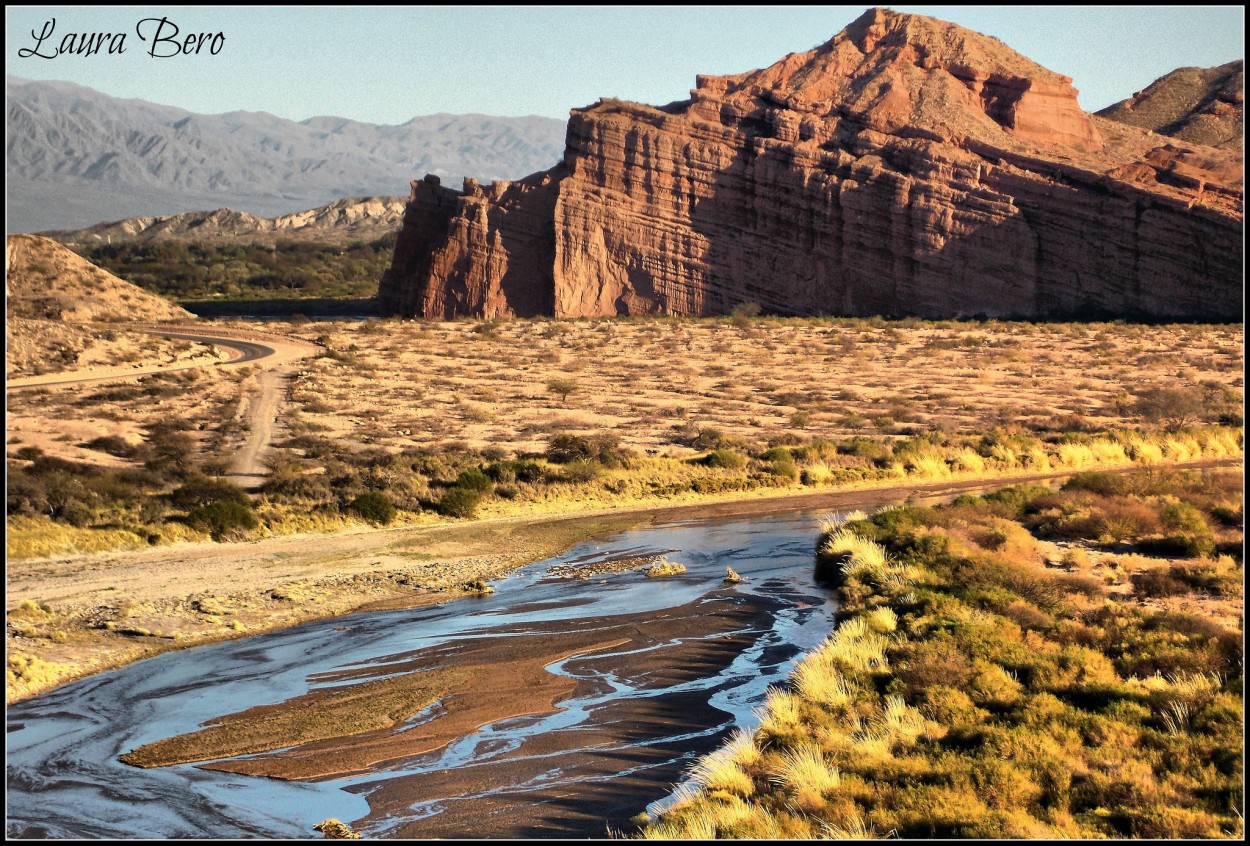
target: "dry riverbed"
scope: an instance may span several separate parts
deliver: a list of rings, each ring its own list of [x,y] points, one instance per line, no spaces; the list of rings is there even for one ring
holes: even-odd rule
[[[580,542],[664,519],[733,516],[806,508],[834,508],[953,495],[961,491],[1059,476],[1050,474],[785,495],[740,497],[692,504],[642,507],[559,516],[517,517],[385,530],[364,530],[333,535],[295,535],[237,544],[198,543],[148,550],[13,561],[8,564],[6,647],[8,658],[6,701],[20,700],[68,681],[171,650],[244,636],[353,612],[421,606],[477,593],[479,584],[556,554]],[[1195,466],[1231,463],[1206,461]]]

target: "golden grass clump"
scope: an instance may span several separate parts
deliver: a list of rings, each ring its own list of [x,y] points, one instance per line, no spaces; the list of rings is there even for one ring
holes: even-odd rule
[[[754,806],[734,795],[717,794],[707,808],[707,814],[718,835],[723,836],[734,833],[749,823],[758,812]]]
[[[890,607],[882,606],[871,610],[864,618],[869,629],[880,634],[890,634],[896,630],[898,623],[898,616]]]
[[[814,486],[829,484],[834,478],[834,474],[827,465],[821,464],[817,464],[803,470],[802,480],[805,485]]]
[[[887,697],[881,715],[873,721],[873,726],[880,737],[888,740],[891,745],[911,746],[926,730],[925,719],[918,710],[907,705],[901,696],[892,695]]]
[[[771,779],[793,795],[796,805],[806,811],[817,811],[825,805],[826,795],[841,785],[841,775],[837,769],[829,766],[820,750],[810,745],[803,745],[796,748],[784,751],[779,757],[779,761],[772,771]]]
[[[738,757],[739,751],[732,744],[723,746],[701,758],[691,770],[691,777],[706,791],[724,791],[737,796],[748,797],[754,793],[754,783],[750,776],[743,770]]]
[[[798,665],[792,677],[797,691],[802,698],[811,702],[832,708],[836,708],[847,704],[855,695],[856,687],[836,668],[831,660],[822,651],[809,656]]]
[[[63,678],[67,666],[60,664],[46,661],[36,656],[10,650],[6,663],[6,682],[11,694],[14,690],[40,689]]]
[[[923,478],[946,478],[951,476],[951,469],[943,455],[936,451],[924,451],[908,457],[905,467],[911,475]]]
[[[731,759],[741,767],[746,768],[755,766],[761,759],[762,753],[756,744],[754,737],[751,732],[738,727],[730,736],[725,746],[729,753]]]
[[[867,632],[867,624],[860,618],[855,618],[840,626],[835,633],[820,649],[819,654],[822,660],[845,670],[862,671],[886,665],[885,649],[887,644],[886,638],[876,634]],[[846,631],[848,624],[855,624],[853,628]]]
[[[833,555],[849,555],[848,569],[865,570],[869,571],[883,567],[886,563],[886,552],[883,546],[873,541],[865,539],[855,533],[844,528],[839,528],[829,535],[822,548],[825,553]]]
[[[847,523],[865,520],[868,516],[864,511],[857,509],[840,515],[838,512],[832,512],[825,515],[819,520],[819,529],[822,534],[831,534]]]
[[[1164,459],[1163,450],[1159,445],[1148,441],[1141,435],[1132,434],[1127,437],[1127,442],[1124,446],[1125,452],[1134,463],[1146,465],[1152,465],[1162,463]]]
[[[9,516],[6,525],[6,556],[11,559],[29,558],[147,547],[149,543],[134,532],[123,529],[82,528],[55,522],[43,517]]]
[[[859,814],[854,814],[846,821],[836,824],[831,824],[824,821],[819,821],[819,826],[823,839],[840,840],[855,840],[878,839],[879,836],[874,828]]]
[[[985,469],[985,460],[979,453],[969,448],[960,449],[953,457],[953,468],[959,472],[968,473],[982,473]]]
[[[758,715],[761,719],[761,730],[768,728],[776,729],[782,732],[792,730],[800,724],[801,716],[801,700],[792,693],[776,688],[771,688]]]
[[[1241,454],[1243,448],[1244,430],[1240,428],[1224,427],[1206,427],[1194,431],[1193,436],[1199,443],[1204,453],[1213,457],[1233,456]]]

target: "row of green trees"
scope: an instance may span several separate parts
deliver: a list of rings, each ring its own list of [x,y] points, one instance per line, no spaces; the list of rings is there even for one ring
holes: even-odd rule
[[[168,241],[164,242],[97,245],[80,249],[83,257],[119,277],[155,293],[177,300],[200,300],[218,298],[262,299],[273,298],[345,298],[373,296],[382,273],[389,267],[396,237],[395,233],[369,242],[358,241],[345,246],[311,242],[280,242],[275,245]]]

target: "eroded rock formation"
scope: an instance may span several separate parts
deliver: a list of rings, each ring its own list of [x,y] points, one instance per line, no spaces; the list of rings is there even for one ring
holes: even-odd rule
[[[780,314],[1062,316],[1102,315],[1239,320],[1242,306],[1242,183],[1240,155],[1170,139],[1082,112],[1070,79],[1042,68],[994,39],[933,19],[875,9],[813,51],[790,55],[766,69],[726,77],[700,76],[690,98],[660,108],[608,99],[570,114],[564,161],[550,171],[483,189],[470,179],[459,193],[430,178],[414,182],[392,267],[381,281],[379,296],[386,313],[432,317],[517,315],[720,314],[749,301]]]

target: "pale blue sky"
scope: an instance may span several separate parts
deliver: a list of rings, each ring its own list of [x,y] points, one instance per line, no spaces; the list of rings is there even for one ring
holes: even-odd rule
[[[568,110],[610,96],[658,105],[686,97],[697,73],[735,73],[771,64],[789,52],[804,51],[828,40],[868,6],[512,7],[265,7],[7,7],[6,72],[23,78],[71,80],[114,96],[139,98],[207,114],[234,110],[265,111],[294,120],[328,114],[376,123],[401,123],[414,116],[440,112],[567,117]],[[1244,6],[1171,7],[1057,7],[893,6],[898,11],[931,15],[991,35],[1048,68],[1072,76],[1083,106],[1091,112],[1132,94],[1166,72],[1181,66],[1212,66],[1244,57]],[[136,23],[148,17],[167,16],[181,32],[221,32],[225,36],[220,54],[153,59],[135,33]],[[40,51],[48,54],[68,32],[127,32],[124,55],[20,57],[19,50],[36,46],[32,34],[55,17],[55,29]]]

